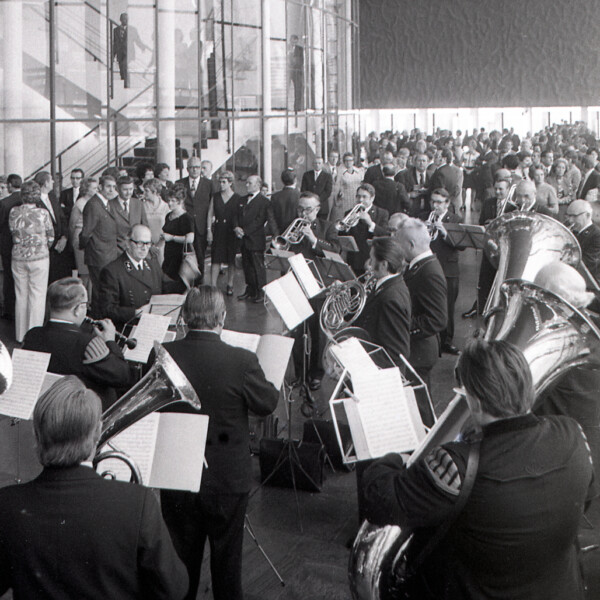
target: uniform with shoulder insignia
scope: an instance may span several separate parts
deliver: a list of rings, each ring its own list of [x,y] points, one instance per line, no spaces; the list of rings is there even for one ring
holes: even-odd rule
[[[29,330],[24,338],[23,349],[51,353],[48,372],[64,375],[72,374],[79,377],[86,386],[98,393],[102,401],[103,410],[115,402],[118,396],[115,388],[126,388],[130,386],[130,370],[116,341],[105,341],[93,331],[85,331],[73,323],[51,319],[46,325]]]

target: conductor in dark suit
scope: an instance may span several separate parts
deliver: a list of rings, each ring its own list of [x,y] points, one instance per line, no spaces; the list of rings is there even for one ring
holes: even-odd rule
[[[317,194],[319,197],[321,205],[319,214],[319,218],[326,219],[329,212],[329,198],[331,195],[333,187],[333,182],[332,175],[324,169],[324,159],[321,157],[315,157],[313,164],[313,170],[306,171],[303,175],[301,185],[301,192],[311,192]]]
[[[162,292],[162,271],[157,259],[148,256],[151,243],[151,231],[147,226],[139,224],[132,227],[128,237],[128,250],[104,268],[101,273],[101,316],[112,320],[116,326],[120,327],[138,317],[146,310],[152,296]]]
[[[175,182],[183,184],[187,192],[185,203],[186,212],[191,216],[194,222],[194,246],[200,271],[204,274],[205,255],[207,246],[207,229],[209,209],[213,192],[212,183],[208,176],[213,167],[209,160],[201,161],[199,157],[192,157],[188,160],[187,167],[189,176]]]
[[[23,349],[51,353],[48,371],[64,375],[71,374],[76,375],[102,398],[104,410],[118,398],[116,388],[127,388],[130,383],[130,375],[129,366],[115,340],[115,328],[111,321],[107,319],[102,321],[102,329],[96,326],[91,330],[81,329],[87,310],[87,290],[78,278],[65,278],[50,284],[47,293],[47,301],[49,308],[49,321],[43,326],[30,329],[24,337]]]
[[[118,196],[108,201],[117,226],[117,244],[121,252],[127,251],[127,240],[130,229],[137,224],[142,224],[147,226],[148,222],[144,205],[140,199],[134,196],[135,185],[133,179],[128,176],[118,178],[117,182]]]
[[[234,231],[237,237],[242,240],[241,250],[242,262],[246,285],[246,291],[237,298],[241,300],[247,300],[262,304],[264,298],[263,288],[266,283],[266,272],[264,264],[264,253],[266,246],[265,226],[268,222],[272,235],[277,235],[277,226],[269,199],[260,193],[262,181],[258,175],[251,175],[246,181],[248,194],[241,204],[236,218],[234,222]]]
[[[182,600],[188,586],[188,575],[173,546],[154,491],[144,486],[104,479],[94,471],[91,463],[101,431],[101,406],[98,396],[74,377],[68,377],[56,383],[37,401],[33,416],[37,454],[44,469],[38,477],[28,483],[6,487],[0,491],[0,595],[12,588],[14,598],[85,598],[89,600],[121,599]]]
[[[224,297],[218,289],[210,286],[200,286],[189,291],[182,310],[188,333],[184,339],[164,345],[167,350],[186,376],[201,400],[201,413],[210,416],[205,455],[208,466],[203,472],[200,493],[164,490],[161,494],[163,513],[178,552],[188,569],[191,584],[186,600],[196,600],[204,547],[207,537],[211,546],[211,574],[214,600],[242,600],[241,568],[244,521],[251,482],[252,466],[250,462],[248,412],[263,416],[270,414],[276,407],[279,392],[266,379],[256,355],[244,349],[230,346],[219,339],[226,317]],[[186,413],[191,410],[187,404],[180,403],[168,408]]]
[[[296,187],[296,175],[293,169],[286,169],[281,174],[281,180],[284,186],[283,190],[273,193],[271,199],[271,205],[273,213],[279,232],[284,232],[287,228],[297,216],[297,211],[298,201],[300,194]]]
[[[600,281],[600,228],[592,222],[592,207],[590,203],[584,200],[576,200],[570,203],[565,214],[567,224],[571,227],[580,245],[582,253],[582,260],[596,281]]]
[[[373,184],[375,191],[375,197],[374,204],[379,207],[387,211],[390,216],[399,212],[408,213],[410,209],[410,201],[403,183],[394,180],[395,168],[393,165],[384,165],[382,170],[385,178],[376,180]]]
[[[412,309],[410,335],[410,354],[409,361],[430,390],[430,374],[440,355],[440,335],[447,327],[447,293],[446,282],[442,267],[430,248],[430,235],[424,223],[416,219],[409,218],[400,223],[394,235],[402,247],[405,258],[409,264],[404,276],[405,281],[410,293]],[[423,413],[423,407],[420,406],[424,424],[431,425],[433,421],[433,414],[428,420]]]
[[[441,334],[442,352],[457,355],[460,351],[453,345],[455,304],[459,293],[459,250],[463,250],[465,246],[458,246],[454,244],[444,225],[448,223],[460,223],[461,219],[457,214],[449,212],[450,200],[448,191],[442,187],[432,192],[430,202],[432,209],[431,213],[422,215],[428,223],[430,228],[431,242],[430,247],[438,259],[446,278],[447,292],[448,323],[446,328]]]
[[[382,236],[387,235],[387,227],[389,215],[386,210],[374,205],[375,190],[372,185],[364,183],[358,186],[356,194],[356,204],[361,205],[362,209],[359,213],[358,222],[345,233],[355,239],[358,251],[354,252],[352,251],[348,252],[347,259],[348,264],[353,270],[356,275],[362,275],[365,271],[365,264],[369,256],[369,248],[368,241],[375,236]]]

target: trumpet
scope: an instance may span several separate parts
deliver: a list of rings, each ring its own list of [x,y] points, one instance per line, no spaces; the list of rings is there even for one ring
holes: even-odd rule
[[[124,343],[130,349],[134,349],[137,345],[137,339],[128,337],[118,332],[115,332],[115,336],[117,340]],[[89,317],[85,317],[83,321],[97,327],[101,330],[103,330],[104,325],[102,321],[94,320]]]
[[[310,226],[310,221],[302,218],[296,218],[287,228],[282,235],[275,237],[271,242],[272,247],[278,250],[288,250],[290,246],[300,243],[304,237],[304,233],[303,230],[305,226]]]
[[[335,225],[335,229],[339,232],[347,232],[357,224],[359,220],[361,215],[365,210],[364,205],[359,203],[355,205],[347,215],[343,219],[336,221]]]

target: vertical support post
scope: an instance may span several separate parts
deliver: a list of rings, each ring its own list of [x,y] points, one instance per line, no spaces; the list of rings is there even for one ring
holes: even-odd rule
[[[158,23],[157,32],[159,32],[157,54],[157,65],[160,69],[160,75],[157,79],[158,83],[157,97],[158,127],[158,138],[159,142],[157,156],[159,162],[164,162],[170,165],[176,165],[175,115],[175,0],[157,0]]]
[[[271,190],[272,176],[272,146],[271,141],[272,133],[271,112],[272,114],[271,99],[272,95],[271,90],[271,42],[270,13],[270,0],[262,0],[261,7],[262,69],[262,140],[263,154],[262,159],[263,169],[262,178],[269,186]]]
[[[56,19],[55,0],[49,0],[49,79],[50,123],[50,169],[52,177],[56,185],[57,180],[56,157],[57,152],[56,137],[56,70],[55,72],[56,50],[55,19]]]

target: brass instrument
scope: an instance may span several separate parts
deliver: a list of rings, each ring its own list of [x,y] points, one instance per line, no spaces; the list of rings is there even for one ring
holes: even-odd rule
[[[5,345],[0,340],[0,394],[2,394],[8,390],[12,384],[13,374],[12,359]]]
[[[147,374],[115,403],[104,412],[102,430],[97,449],[97,453],[93,461],[95,467],[102,461],[108,459],[117,459],[126,463],[131,469],[131,482],[143,483],[139,470],[130,456],[122,452],[110,443],[111,439],[124,430],[146,416],[175,402],[181,401],[186,402],[199,411],[201,406],[200,402],[193,388],[181,370],[165,349],[156,341],[154,345],[155,362]],[[102,472],[101,476],[114,476],[109,472]],[[102,451],[103,446],[108,445],[111,449],[107,451]]]
[[[504,199],[500,208],[497,214],[497,218],[504,215],[509,204],[515,207],[516,210],[525,212],[530,211],[534,208],[535,204],[535,198],[528,204],[524,204],[520,205],[517,201],[513,201],[513,198],[516,192],[517,184],[513,184],[510,188],[505,199]]]
[[[346,233],[351,229],[359,222],[361,214],[366,210],[364,205],[360,203],[356,204],[344,218],[335,222],[335,229],[339,232]]]
[[[273,248],[280,250],[288,250],[290,246],[300,243],[304,237],[303,228],[310,225],[310,221],[302,218],[296,218],[286,229],[283,234],[272,239],[271,244]]]
[[[134,349],[137,345],[137,339],[128,337],[118,332],[115,332],[115,336],[118,342],[123,342],[130,349]],[[86,316],[83,321],[97,327],[102,331],[104,327],[103,321],[95,320]]]
[[[501,286],[499,311],[501,322],[489,325],[485,335],[486,339],[506,340],[518,346],[523,352],[531,368],[536,396],[536,400],[552,384],[572,368],[585,365],[600,367],[600,331],[586,315],[555,294],[526,281],[516,279],[507,281]],[[398,586],[397,574],[405,566],[406,554],[412,538],[411,533],[396,526],[377,527],[366,521],[362,524],[352,549],[349,564],[350,586],[354,600],[383,600],[395,596]],[[444,422],[447,426],[432,430],[420,450],[419,456],[424,456],[433,448],[451,440],[469,413],[464,397],[459,394],[452,401],[438,422]],[[417,460],[413,455],[407,464],[408,469]]]

